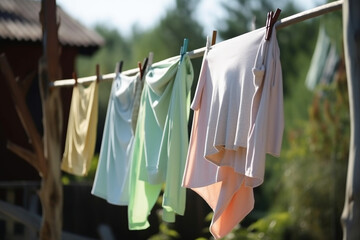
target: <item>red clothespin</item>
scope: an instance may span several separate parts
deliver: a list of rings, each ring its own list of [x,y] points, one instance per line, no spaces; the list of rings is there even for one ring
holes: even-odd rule
[[[76,72],[73,72],[72,75],[73,79],[75,80],[74,87],[77,86],[78,83],[77,76]]]
[[[97,79],[96,77],[96,82],[99,83],[101,77],[100,74],[99,64],[96,64],[96,73]]]
[[[272,30],[274,25],[278,19],[281,12],[281,11],[278,7],[275,13],[272,11],[268,12],[267,16],[266,25],[266,33],[265,40],[269,40],[271,36]]]

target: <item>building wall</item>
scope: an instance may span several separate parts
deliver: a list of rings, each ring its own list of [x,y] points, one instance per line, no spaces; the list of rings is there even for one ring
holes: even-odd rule
[[[26,134],[16,113],[8,87],[2,75],[0,73],[0,165],[0,181],[29,180],[39,180],[40,178],[35,169],[26,162],[18,157],[6,148],[6,142],[9,140],[23,147],[31,150],[31,146],[28,142]],[[42,114],[41,103],[38,86],[38,78],[37,73],[39,60],[42,54],[42,46],[38,43],[0,42],[0,54],[5,53],[8,59],[10,65],[15,76],[21,79],[34,72],[33,80],[26,97],[26,100],[36,126],[41,134],[43,133],[42,124]],[[62,69],[62,74],[63,78],[71,78],[74,67],[75,58],[78,52],[76,48],[70,47],[62,47],[60,62]],[[72,90],[71,88],[63,88],[61,92],[63,100],[63,121],[64,125],[63,138],[64,142]]]

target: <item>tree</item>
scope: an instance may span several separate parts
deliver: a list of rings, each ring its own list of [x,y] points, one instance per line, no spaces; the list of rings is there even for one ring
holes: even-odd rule
[[[43,149],[46,162],[46,171],[42,177],[42,183],[39,195],[41,200],[43,212],[43,217],[42,228],[40,232],[40,239],[46,240],[51,239],[56,240],[61,239],[62,223],[63,192],[62,188],[60,167],[62,123],[58,120],[62,118],[60,89],[54,89],[50,91],[48,85],[50,81],[54,81],[61,76],[59,65],[59,57],[60,49],[58,37],[58,25],[56,17],[56,0],[42,0],[42,6],[40,15],[40,19],[43,27],[43,40],[44,54],[39,63],[39,85],[42,103],[44,132],[44,142]]]
[[[149,50],[150,51],[154,52],[154,61],[162,60],[174,56],[179,55],[180,49],[183,43],[183,38],[189,38],[189,43],[188,50],[199,48],[205,45],[205,40],[201,25],[194,19],[193,14],[197,6],[198,2],[194,0],[177,0],[174,8],[168,10],[166,14],[154,28],[142,33],[135,33],[132,39],[133,43],[133,49],[134,59],[141,59],[148,55]]]
[[[79,76],[87,76],[95,74],[95,65],[100,63],[100,69],[102,73],[109,73],[114,71],[115,64],[121,60],[123,60],[126,66],[131,67],[132,57],[131,45],[131,41],[122,36],[117,30],[111,29],[104,25],[96,25],[95,30],[98,33],[105,39],[105,45],[100,49],[91,57],[87,56],[79,56],[76,63]],[[134,67],[137,64],[133,63]]]

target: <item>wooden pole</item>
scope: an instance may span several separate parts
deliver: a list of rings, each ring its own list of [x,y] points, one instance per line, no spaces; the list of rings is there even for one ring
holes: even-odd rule
[[[46,177],[43,177],[41,187],[39,194],[41,200],[43,212],[42,226],[40,232],[40,239],[45,240],[61,240],[63,203],[63,192],[61,180],[61,175],[60,164],[62,152],[61,153],[62,119],[62,106],[60,94],[60,89],[49,89],[49,83],[61,77],[59,64],[60,46],[58,39],[58,30],[56,8],[56,0],[42,0],[40,15],[40,20],[42,24],[43,34],[43,55],[39,63],[39,84],[42,103],[44,136],[44,154],[47,161],[47,172]]]
[[[321,15],[341,9],[343,1],[339,0],[340,1],[335,1],[307,10],[282,19],[277,23],[276,28],[278,30],[294,24],[299,23],[308,19],[311,19]]]
[[[357,0],[345,0],[343,4],[343,25],[344,47],[348,87],[351,128],[350,139],[349,157],[345,199],[345,203],[341,218],[343,229],[343,239],[360,239],[360,14],[360,2]]]

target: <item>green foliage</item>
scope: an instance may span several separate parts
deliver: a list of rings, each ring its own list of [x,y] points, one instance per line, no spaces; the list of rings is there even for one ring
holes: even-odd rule
[[[89,171],[87,175],[85,176],[78,176],[70,174],[66,172],[63,172],[61,179],[63,185],[68,185],[72,182],[88,182],[93,180],[95,176],[98,160],[99,157],[98,154],[96,154],[91,161],[91,166]]]
[[[337,48],[337,50],[339,53],[343,52],[343,44],[342,17],[342,11],[334,11],[336,12],[329,13],[323,16],[321,20],[324,25],[325,25],[326,31],[332,41],[336,44]],[[327,1],[330,2],[332,1]]]
[[[269,0],[261,1],[239,0],[235,0],[231,1],[223,2],[222,6],[229,15],[222,21],[223,25],[218,27],[220,27],[219,34],[224,39],[229,39],[252,30],[252,25],[255,25],[255,28],[265,26],[267,12],[274,10],[273,3]]]
[[[174,229],[173,228],[173,224],[164,222],[162,222],[162,210],[158,210],[156,213],[160,223],[159,226],[159,232],[156,234],[150,237],[149,240],[167,240],[178,239],[180,238],[180,234]],[[157,204],[161,205],[162,200],[159,198]]]
[[[154,52],[154,61],[159,61],[179,54],[184,38],[189,38],[189,43],[188,50],[198,48],[204,46],[205,42],[205,39],[202,33],[202,28],[198,22],[192,16],[198,2],[193,0],[176,0],[176,5],[173,9],[169,9],[164,18],[162,18],[157,26],[143,33],[138,33],[133,38],[133,53],[135,58],[141,58],[150,51]]]
[[[344,70],[342,70],[342,75],[331,86],[320,86],[314,98],[313,103],[310,109],[310,117],[309,122],[304,122],[302,128],[294,129],[290,134],[289,140],[290,146],[288,150],[284,152],[284,158],[288,160],[284,166],[286,170],[282,180],[288,208],[294,221],[293,239],[303,239],[305,235],[307,239],[337,239],[341,238],[340,218],[344,200],[345,193],[346,171],[349,147],[350,125],[348,106],[347,88]],[[282,200],[283,205],[286,201]]]
[[[121,60],[125,60],[125,62],[131,58],[130,42],[122,37],[116,30],[107,28],[107,26],[99,25],[94,28],[105,40],[105,45],[101,48],[91,57],[87,56],[82,56],[78,57],[76,64],[79,77],[91,75],[95,75],[95,68],[96,64],[100,64],[100,69],[101,73],[109,73],[114,71],[115,64]]]
[[[149,240],[166,240],[179,239],[180,237],[179,233],[172,229],[170,229],[167,223],[162,222],[159,226],[159,233],[150,237]]]
[[[341,212],[344,204],[346,173],[350,135],[350,127],[347,86],[344,66],[342,61],[336,71],[336,75],[333,84],[318,86],[313,95],[306,91],[299,84],[295,84],[294,88],[290,88],[288,99],[285,103],[285,114],[287,126],[284,136],[284,142],[281,160],[283,174],[280,178],[279,190],[276,203],[273,207],[277,209],[288,210],[294,223],[289,234],[292,239],[340,239],[342,235],[340,220]],[[338,14],[332,14],[319,20],[326,26],[327,32],[338,45],[341,40],[341,35],[337,34],[341,21]],[[304,115],[304,110],[308,110],[308,114]]]
[[[252,224],[248,227],[239,226],[236,228],[229,234],[222,239],[224,240],[240,239],[245,240],[264,240],[281,239],[285,239],[288,231],[291,226],[291,219],[289,213],[285,212],[280,212],[278,213],[272,213],[265,217],[260,219]]]

